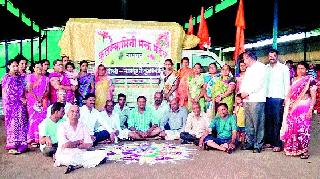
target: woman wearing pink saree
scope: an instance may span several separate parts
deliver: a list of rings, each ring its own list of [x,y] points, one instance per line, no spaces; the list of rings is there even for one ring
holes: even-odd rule
[[[44,76],[42,73],[42,66],[40,62],[36,62],[33,69],[34,69],[34,73],[27,75],[27,92],[26,96],[27,100],[27,106],[29,119],[28,142],[30,144],[34,147],[39,143],[39,135],[38,126],[46,116],[48,104],[49,82],[49,81],[48,77]]]
[[[307,76],[306,74],[308,66],[305,62],[299,62],[297,66],[297,76],[293,80],[291,87],[285,102],[284,116],[281,131],[280,133],[281,139],[284,143],[284,151],[286,155],[295,156],[300,156],[301,159],[307,159],[309,156],[308,149],[310,141],[310,130],[312,117],[312,113],[316,98],[316,92],[317,88],[315,83],[311,76]]]

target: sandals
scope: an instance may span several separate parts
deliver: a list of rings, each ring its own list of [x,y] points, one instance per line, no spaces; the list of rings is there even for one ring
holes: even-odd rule
[[[30,144],[32,148],[39,148],[40,147],[39,143],[34,143],[36,142]]]
[[[310,154],[306,153],[304,153],[300,155],[300,159],[308,159],[310,156]]]
[[[272,151],[273,149],[273,152],[280,152],[281,150],[281,148],[279,147],[273,147]]]
[[[17,154],[21,154],[21,152],[20,152],[15,149],[10,149],[8,152],[8,154],[17,155]]]

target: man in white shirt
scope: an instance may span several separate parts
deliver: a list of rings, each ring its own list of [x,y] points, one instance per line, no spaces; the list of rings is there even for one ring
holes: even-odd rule
[[[276,49],[271,49],[268,54],[269,62],[266,66],[267,72],[267,94],[265,110],[265,134],[264,139],[265,147],[273,147],[273,152],[277,152],[281,151],[282,145],[280,138],[280,131],[282,122],[283,114],[283,108],[284,100],[289,90],[290,84],[290,76],[289,69],[286,65],[279,62],[278,57],[279,53]]]
[[[116,137],[122,138],[122,136],[120,137],[120,133],[122,134],[122,131],[120,125],[120,118],[118,113],[114,112],[114,102],[111,100],[107,100],[106,103],[105,110],[101,111],[100,113],[102,117],[102,121],[100,121],[104,123],[104,127],[105,125],[109,126],[111,131],[107,131],[111,134],[110,139],[110,141],[113,142],[117,143]]]
[[[200,137],[208,130],[210,122],[207,114],[203,111],[201,111],[200,105],[198,102],[192,104],[192,112],[188,114],[187,120],[185,128],[185,132],[181,132],[180,135],[181,140],[182,138],[182,144],[186,144],[190,142],[193,142],[196,146],[197,144],[198,146]]]
[[[85,96],[84,101],[85,99],[85,105],[81,107],[80,108],[80,117],[79,121],[86,125],[88,129],[94,145],[97,145],[99,141],[100,142],[106,140],[110,138],[110,131],[112,131],[111,127],[103,120],[101,115],[99,111],[98,110],[94,108],[95,104],[95,95],[91,93],[89,93]],[[99,126],[103,126],[103,130],[101,127]]]
[[[66,122],[61,123],[57,131],[58,141],[58,148],[55,157],[56,158],[54,166],[60,166],[62,165],[69,166],[65,173],[69,173],[73,170],[75,166],[82,166],[86,168],[94,167],[99,164],[104,160],[106,156],[106,152],[101,150],[87,151],[87,149],[91,148],[93,144],[92,140],[87,127],[83,123],[79,121],[80,114],[79,111],[79,107],[73,104],[67,114],[68,118]]]
[[[255,153],[260,153],[263,145],[264,133],[265,113],[266,91],[266,68],[264,64],[258,61],[257,62],[257,57],[254,53],[250,51],[246,51],[243,55],[244,62],[247,66],[247,67],[240,89],[241,96],[244,100],[246,127],[246,133],[247,143],[244,149],[251,150]]]
[[[66,101],[66,91],[63,89],[59,89],[57,92],[57,102],[63,103],[65,105],[64,108],[66,112],[70,110],[69,109],[72,104]],[[52,103],[47,109],[47,114],[46,118],[50,118],[51,114],[51,109],[53,105]],[[66,114],[62,117],[65,119],[67,119],[67,114],[65,113]]]

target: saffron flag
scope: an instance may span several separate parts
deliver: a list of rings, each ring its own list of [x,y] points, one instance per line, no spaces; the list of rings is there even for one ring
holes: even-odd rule
[[[198,31],[197,36],[200,40],[199,45],[200,49],[202,49],[205,47],[202,45],[207,44],[211,43],[210,42],[208,29],[206,21],[204,15],[204,7],[202,7],[201,10],[201,15],[200,20],[199,27]]]
[[[236,61],[240,53],[244,52],[244,34],[245,24],[244,11],[243,0],[240,0],[239,2],[239,6],[237,12],[236,20],[235,24],[236,28],[236,38],[235,43],[234,60]]]
[[[192,15],[190,15],[189,24],[187,34],[189,35],[193,35],[193,28]]]

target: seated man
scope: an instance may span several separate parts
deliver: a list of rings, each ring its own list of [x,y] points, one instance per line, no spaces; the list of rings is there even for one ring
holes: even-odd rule
[[[167,103],[165,102],[163,102],[163,94],[160,92],[156,92],[154,95],[154,104],[151,108],[154,110],[155,118],[156,116],[155,122],[156,120],[158,125],[159,125],[161,120],[162,120],[165,114],[169,111],[169,107]]]
[[[179,104],[179,98],[175,98],[170,101],[170,109],[166,114],[165,112],[164,117],[161,121],[160,126],[162,131],[160,135],[160,136],[165,138],[167,140],[175,140],[180,138],[180,133],[184,131],[188,114],[188,110],[184,107],[180,107]]]
[[[192,142],[196,145],[200,144],[199,143],[199,139],[204,133],[208,128],[210,121],[209,123],[209,119],[206,113],[202,111],[201,112],[200,104],[198,103],[193,103],[192,106],[192,112],[188,114],[185,130],[185,132],[181,132],[180,137],[182,140],[182,144],[186,144],[187,143]]]
[[[146,97],[140,95],[137,99],[137,107],[131,110],[129,114],[128,122],[128,126],[130,131],[128,135],[131,139],[140,140],[151,138],[156,136],[160,133],[161,129],[157,126],[157,120],[155,123],[155,116],[153,112],[150,108],[146,108]]]
[[[94,146],[98,144],[98,142],[100,142],[109,139],[113,142],[115,136],[110,134],[112,130],[110,126],[105,121],[102,117],[100,112],[96,109],[94,108],[95,104],[95,95],[91,93],[89,93],[85,96],[84,101],[85,99],[85,105],[81,107],[80,108],[80,117],[79,121],[86,125],[93,141]],[[103,125],[103,128],[99,127]]]
[[[218,115],[212,120],[210,125],[209,128],[216,131],[217,135],[217,136],[208,135],[211,131],[207,130],[200,139],[199,144],[201,148],[205,142],[205,146],[211,147],[216,149],[230,153],[231,153],[235,146],[237,134],[237,124],[234,115],[229,115],[228,112],[228,107],[226,103],[219,103],[217,106]]]
[[[58,145],[57,133],[57,129],[60,124],[66,120],[62,117],[65,115],[64,104],[59,102],[57,102],[52,105],[51,110],[51,115],[50,117],[43,120],[39,125],[39,129],[40,147],[40,151],[46,156],[52,157],[56,152]]]
[[[118,95],[118,102],[114,107],[114,112],[119,114],[120,118],[120,125],[121,129],[127,129],[128,127],[128,122],[127,122],[130,110],[130,109],[126,104],[126,95],[125,95],[121,93],[119,94]]]
[[[103,125],[111,126],[108,132],[111,133],[112,137],[111,138],[111,142],[113,142],[117,143],[117,137],[121,138],[123,137],[118,135],[122,134],[122,131],[120,125],[120,118],[118,113],[114,112],[114,102],[111,100],[107,100],[106,103],[105,110],[101,111],[100,113],[102,118],[101,122],[103,122]],[[102,125],[102,130],[106,130]]]
[[[79,111],[79,107],[75,105],[72,105],[69,110],[67,115],[68,117],[67,121],[63,122],[59,127],[57,132],[58,140],[58,148],[55,156],[56,160],[54,165],[57,166],[66,165],[64,166],[69,166],[66,173],[70,172],[70,168],[74,168],[74,166],[82,166],[86,168],[94,167],[104,161],[106,156],[106,152],[101,150],[86,151],[93,146],[93,142],[87,128],[84,124],[79,121],[80,114]]]

